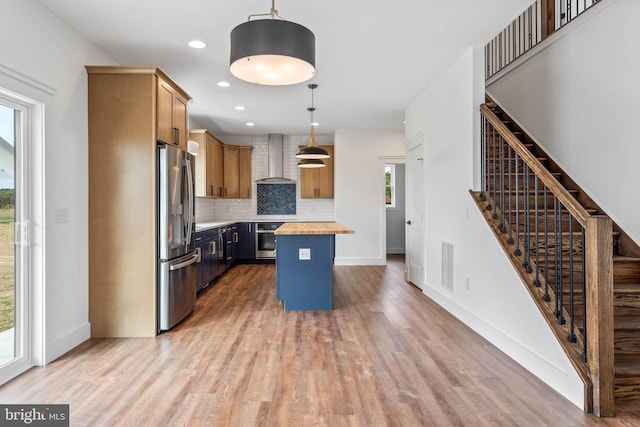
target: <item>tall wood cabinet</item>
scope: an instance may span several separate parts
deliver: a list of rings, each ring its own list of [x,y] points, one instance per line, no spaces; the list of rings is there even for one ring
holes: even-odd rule
[[[89,163],[89,316],[92,337],[132,337],[155,336],[157,329],[157,224],[156,152],[157,140],[162,139],[186,149],[188,95],[158,67],[117,67],[87,66],[88,78]]]
[[[334,153],[333,146],[321,146],[329,152],[331,158],[323,159],[326,166],[321,168],[300,168],[300,190],[302,198],[334,198]]]
[[[196,176],[195,191],[196,197],[217,198],[222,198],[224,187],[223,160],[223,143],[218,139],[209,131],[205,129],[196,129],[189,132],[189,139],[196,141],[199,145],[198,157],[196,155]]]
[[[251,193],[252,183],[251,176],[252,160],[251,156],[253,147],[249,146],[236,146],[223,144],[224,170],[224,198],[251,198]]]

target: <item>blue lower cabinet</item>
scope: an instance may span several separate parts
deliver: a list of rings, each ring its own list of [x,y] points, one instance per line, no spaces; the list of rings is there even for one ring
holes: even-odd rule
[[[217,275],[218,263],[218,249],[219,251],[218,232],[216,228],[212,230],[207,230],[196,233],[196,247],[200,249],[201,259],[197,267],[197,290],[199,291],[205,287],[213,281]]]
[[[256,241],[255,232],[255,223],[251,222],[244,222],[238,224],[239,243],[238,256],[239,260],[256,260],[256,254],[255,245]]]
[[[285,310],[332,310],[333,306],[332,275],[335,241],[335,235],[278,235],[276,241],[276,299],[283,301]]]

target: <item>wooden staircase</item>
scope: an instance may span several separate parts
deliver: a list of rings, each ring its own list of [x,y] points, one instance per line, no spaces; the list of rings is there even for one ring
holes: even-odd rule
[[[583,230],[576,218],[555,209],[554,198],[529,170],[524,169],[508,149],[487,145],[483,156],[485,185],[482,192],[471,192],[513,262],[520,262],[520,257],[528,257],[524,264],[525,271],[520,274],[524,281],[533,281],[531,291],[552,307],[548,309],[538,304],[545,316],[555,316],[547,322],[565,322],[562,331],[570,336],[573,326],[576,332],[576,348],[572,349],[564,343],[563,347],[574,360],[581,350],[587,319],[583,319],[584,291],[582,280],[586,264],[583,248],[584,240]],[[637,402],[640,406],[640,247],[613,222],[611,237],[613,248],[613,296],[614,390],[616,402]],[[488,98],[486,106],[561,185],[590,216],[607,215],[495,102]],[[484,138],[496,138],[495,129],[483,127]],[[555,230],[555,237],[550,243],[543,230]],[[559,280],[561,289],[554,298],[553,291]],[[559,340],[566,339],[561,332],[555,332]],[[590,353],[587,357],[599,357]],[[512,186],[515,181],[521,185]]]

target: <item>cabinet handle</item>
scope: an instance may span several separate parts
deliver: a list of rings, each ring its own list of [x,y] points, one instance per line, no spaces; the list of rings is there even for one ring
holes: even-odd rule
[[[238,233],[236,232],[234,232],[233,237],[233,242],[235,242],[233,243],[238,242]]]
[[[179,129],[174,127],[173,129],[174,131],[174,145],[179,145]]]
[[[218,193],[219,197],[222,197],[222,187],[219,187],[219,189]]]
[[[214,189],[213,185],[210,185],[209,188],[210,192],[209,194],[213,196],[214,190]]]
[[[216,254],[217,250],[216,246],[216,242],[215,240],[210,243],[211,249],[211,254],[214,255]]]

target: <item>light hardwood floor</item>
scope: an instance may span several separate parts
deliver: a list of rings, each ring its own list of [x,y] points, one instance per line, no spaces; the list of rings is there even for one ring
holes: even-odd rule
[[[625,426],[640,425],[640,409],[631,407],[621,409],[616,419],[599,419],[578,409],[423,295],[418,289],[404,282],[402,258],[394,255],[387,266],[334,267],[334,312],[285,312],[275,298],[275,267],[271,265],[240,265],[233,268],[199,297],[195,312],[175,329],[156,338],[91,339],[46,367],[34,368],[0,388],[0,403],[69,403],[72,426],[360,426]]]

